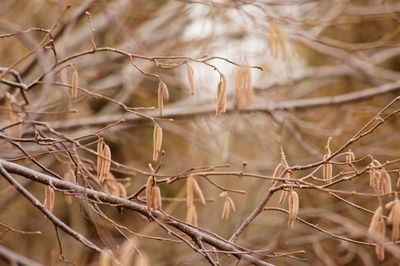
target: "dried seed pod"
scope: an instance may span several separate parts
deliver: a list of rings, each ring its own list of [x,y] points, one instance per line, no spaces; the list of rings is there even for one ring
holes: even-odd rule
[[[222,214],[221,216],[222,220],[226,221],[229,217],[230,211],[231,209],[231,205],[229,203],[227,199],[224,203]]]
[[[160,188],[158,186],[154,186],[153,189],[154,200],[154,204],[153,208],[157,210],[160,210],[162,207],[162,200]]]
[[[47,185],[45,187],[45,199],[44,204],[45,208],[47,208],[51,213],[54,207],[55,198],[55,194],[54,190],[51,186]]]
[[[193,190],[196,195],[200,200],[203,206],[204,205],[206,204],[206,201],[203,193],[196,179],[192,177],[193,179],[192,178],[193,186]]]
[[[153,201],[154,201],[153,188],[154,184],[155,186],[155,181],[153,176],[150,176],[147,181],[146,184],[145,195],[146,193],[146,202],[148,213],[150,213],[154,204]]]
[[[191,95],[195,95],[196,91],[196,87],[194,75],[194,71],[193,70],[189,64],[187,64],[187,73],[190,90],[190,93]]]
[[[281,195],[279,199],[279,204],[281,204],[286,200],[288,193],[288,191],[286,190],[282,190],[281,193]]]
[[[78,90],[78,79],[79,77],[78,72],[74,67],[74,70],[72,74],[71,83],[71,87],[70,94],[72,99],[73,99],[77,98]]]
[[[153,161],[157,161],[159,153],[160,153],[162,144],[162,129],[158,124],[154,124],[153,139]]]
[[[187,198],[186,203],[187,201],[187,206],[189,209],[191,205],[192,207],[194,200],[193,201],[194,195],[194,179],[192,175],[189,175],[187,179],[186,185],[187,191]]]
[[[288,201],[289,214],[288,225],[289,228],[293,228],[294,227],[294,223],[297,217],[299,209],[299,199],[298,195],[296,191],[291,191]]]
[[[226,79],[225,75],[221,74],[220,75],[220,82],[218,83],[217,90],[217,97],[216,116],[218,117],[222,115],[222,114],[226,112],[226,96],[227,88]]]

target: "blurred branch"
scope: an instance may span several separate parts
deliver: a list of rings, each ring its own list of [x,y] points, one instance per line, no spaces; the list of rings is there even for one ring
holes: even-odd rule
[[[9,264],[10,265],[17,265],[36,266],[45,266],[42,264],[38,263],[19,254],[0,244],[0,257],[4,260],[6,260]]]

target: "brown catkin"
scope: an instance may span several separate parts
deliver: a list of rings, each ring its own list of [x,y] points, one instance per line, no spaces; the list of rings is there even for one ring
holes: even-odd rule
[[[281,193],[279,200],[279,204],[281,204],[286,200],[288,193],[288,191],[286,190],[282,190]]]
[[[230,209],[234,212],[236,211],[236,207],[234,202],[231,197],[227,196],[226,199],[228,202],[230,206]]]
[[[323,180],[329,183],[333,182],[332,181],[332,164],[330,163],[325,163],[323,166]],[[324,161],[325,160],[331,155],[325,155],[324,157]]]
[[[105,143],[103,139],[98,140],[97,149],[97,173],[99,180],[100,183],[103,183],[110,171],[111,159],[111,152],[109,146]]]
[[[160,188],[158,186],[154,186],[153,188],[154,202],[154,209],[159,210],[162,208],[162,200]]]
[[[273,173],[272,177],[277,178],[279,178],[284,168],[285,168],[283,164],[281,163],[279,163],[276,167]],[[274,180],[273,182],[274,184],[278,181]]]
[[[78,90],[78,79],[79,77],[78,72],[75,68],[72,74],[71,83],[71,91],[70,89],[71,98],[73,99],[77,98]]]
[[[230,212],[231,208],[230,204],[229,203],[227,199],[224,203],[222,214],[221,216],[222,220],[226,221],[229,217]]]
[[[192,175],[189,175],[187,179],[187,186],[186,184],[187,192],[187,206],[189,209],[191,205],[192,207],[194,200],[193,201],[194,196],[194,180]]]
[[[153,187],[155,182],[154,181],[154,177],[152,176],[150,176],[147,181],[146,184],[145,195],[146,193],[146,199],[147,211],[150,212],[151,212],[153,204]]]
[[[377,242],[375,248],[375,252],[379,260],[384,260],[385,254],[384,248],[385,232],[385,223],[383,217],[381,217],[381,218],[378,222],[377,229],[376,227],[376,232]]]
[[[374,242],[374,237],[376,237],[377,231],[377,227],[378,229],[380,219],[382,219],[382,208],[383,207],[379,206],[374,213],[373,217],[372,217],[368,231],[368,235],[370,236],[369,240],[370,242]]]
[[[105,159],[101,156],[104,155],[104,146],[105,144],[103,139],[100,139],[97,144],[97,174],[99,178],[100,179],[102,171],[103,171],[104,165]]]
[[[279,51],[283,59],[284,61],[287,57],[287,50],[286,46],[287,40],[285,33],[282,30],[278,23],[274,22],[272,22],[269,28],[268,37],[268,47],[270,54],[274,57],[278,57],[279,55]]]
[[[55,198],[55,194],[54,190],[51,186],[47,185],[45,187],[45,199],[44,204],[45,208],[47,208],[51,213],[54,207]]]
[[[400,191],[400,173],[397,173],[398,179],[396,185],[397,191]]]
[[[154,124],[153,139],[153,161],[157,161],[159,153],[160,153],[162,144],[162,129],[158,124]]]
[[[236,103],[240,106],[245,106],[251,104],[253,100],[253,88],[251,75],[251,71],[250,67],[244,66],[240,66],[240,67],[235,69],[234,74],[236,84],[235,89],[235,97]]]
[[[298,195],[296,191],[292,191],[289,196],[288,202],[289,202],[288,206],[289,210],[288,226],[289,228],[293,228],[294,227],[294,223],[297,217],[299,209],[299,199]]]
[[[164,113],[164,101],[163,90],[163,86],[161,85],[162,83],[160,82],[159,84],[157,96],[158,98],[158,103],[159,115],[162,117]]]
[[[398,198],[395,199],[387,204],[386,203],[386,208],[390,209],[390,212],[387,220],[388,224],[392,224],[392,241],[395,242],[398,240],[399,240],[400,234],[400,202]]]
[[[192,179],[193,185],[193,189],[195,194],[199,199],[203,206],[204,205],[206,204],[206,201],[203,193],[196,179],[194,178]]]
[[[101,183],[103,183],[105,179],[109,173],[110,172],[111,160],[111,151],[108,145],[106,144],[104,144],[103,154],[105,158],[104,161],[103,166],[102,164],[103,169],[102,169],[99,181]]]
[[[226,94],[227,88],[226,79],[225,75],[221,74],[220,77],[220,82],[218,83],[217,90],[217,97],[216,116],[218,117],[222,115],[222,114],[226,112]]]
[[[127,193],[126,189],[124,185],[118,182],[116,183],[119,189],[119,194],[118,196],[122,198],[126,198],[127,197]]]
[[[350,165],[350,163],[351,165],[354,160],[355,162],[355,156],[353,152],[351,150],[350,148],[346,156],[346,163]]]
[[[381,174],[381,180],[383,187],[383,193],[392,193],[392,189],[391,178],[388,172],[383,168]]]
[[[188,209],[186,218],[186,222],[195,226],[199,225],[198,224],[197,219],[197,213],[196,208],[194,204],[193,204],[188,207]]]
[[[195,95],[196,91],[196,86],[195,81],[194,72],[190,65],[188,63],[187,66],[187,73],[190,90],[190,94],[192,95]]]

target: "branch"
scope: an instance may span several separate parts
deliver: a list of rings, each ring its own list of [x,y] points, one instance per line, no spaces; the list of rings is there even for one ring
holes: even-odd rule
[[[283,101],[275,103],[271,102],[261,105],[254,105],[238,110],[235,108],[233,103],[228,104],[227,109],[227,113],[237,113],[235,112],[246,113],[259,112],[270,113],[274,111],[293,109],[299,110],[336,105],[345,104],[360,101],[364,101],[377,96],[400,91],[400,81],[397,81],[379,86],[355,92],[329,97],[321,97],[287,101]],[[122,119],[130,124],[139,125],[148,122],[136,115],[128,114],[118,114],[116,115],[111,115],[99,116],[95,118],[90,118],[76,119],[51,123],[51,127],[55,129],[72,129],[84,126],[98,126],[113,123]],[[198,116],[211,115],[215,115],[215,105],[212,104],[189,109],[186,107],[174,107],[166,108],[164,113],[164,118],[173,117],[174,120],[181,119],[186,119]],[[158,111],[152,111],[150,112],[145,112],[146,116],[154,117],[158,117]]]
[[[25,167],[23,166],[0,159],[1,171],[3,175],[10,175],[5,171],[23,176],[37,182],[47,185],[51,185],[57,189],[63,191],[77,195],[82,195],[101,204],[120,206],[138,213],[150,219],[152,216],[175,228],[184,233],[193,239],[198,239],[220,250],[235,252],[233,256],[244,260],[255,265],[271,266],[273,265],[258,258],[252,255],[240,253],[241,250],[235,245],[221,238],[209,233],[202,231],[182,222],[173,219],[159,211],[152,211],[149,215],[146,205],[131,201],[102,192],[76,185],[66,181],[60,180]]]
[[[86,246],[98,252],[102,252],[101,248],[100,248],[82,235],[77,232],[69,227],[52,213],[37,199],[27,190],[10,175],[3,166],[0,166],[0,174],[11,184],[25,197],[37,208],[48,217],[51,222],[56,226],[60,228],[65,232],[73,237]],[[52,182],[48,182],[50,183],[46,184],[51,186]],[[52,178],[52,179],[59,180],[54,178]],[[36,179],[31,179],[34,180]]]

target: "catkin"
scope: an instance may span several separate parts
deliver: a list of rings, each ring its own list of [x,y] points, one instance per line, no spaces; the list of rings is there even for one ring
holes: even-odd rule
[[[196,91],[196,86],[195,81],[194,72],[190,65],[187,64],[187,73],[190,90],[190,93],[191,95],[195,95]]]
[[[279,178],[284,168],[285,168],[283,164],[281,163],[279,163],[276,167],[273,173],[272,177],[275,178]],[[271,183],[275,184],[279,181],[275,180]]]
[[[198,224],[197,219],[197,213],[196,208],[194,204],[191,204],[188,209],[186,218],[186,222],[195,226],[199,225]]]
[[[352,152],[350,148],[346,156],[346,163],[348,164],[352,164],[353,161],[355,161],[355,156],[353,152]]]
[[[279,200],[279,204],[281,204],[286,200],[288,193],[288,191],[286,190],[282,190],[281,193]]]
[[[222,220],[226,221],[229,217],[230,212],[231,208],[231,207],[228,201],[226,200],[224,203],[222,214],[221,216]]]
[[[390,212],[388,218],[388,224],[391,224],[392,226],[392,241],[395,242],[398,240],[399,240],[400,234],[400,202],[398,198],[394,199],[396,200],[389,202],[390,203],[386,204],[386,208],[390,209]]]
[[[194,200],[193,201],[194,193],[194,180],[192,175],[188,175],[190,176],[187,179],[187,186],[186,184],[187,192],[187,198],[186,203],[187,201],[187,206],[189,209],[191,205],[192,207]]]
[[[230,206],[230,209],[234,212],[236,211],[236,207],[234,202],[231,197],[227,196],[226,199],[228,202]]]
[[[200,203],[201,201],[202,205],[205,205],[206,203],[206,201],[203,193],[196,179],[192,177],[193,179],[192,178],[193,186],[193,190],[194,192],[200,200]]]
[[[289,202],[288,206],[289,210],[288,226],[289,228],[293,228],[294,227],[294,223],[297,217],[299,208],[299,199],[298,195],[296,191],[292,191],[289,196],[288,202]]]
[[[103,139],[100,139],[97,145],[97,151],[98,155],[97,156],[97,172],[100,184],[101,183],[103,183],[105,179],[110,172],[111,160],[111,151],[109,147],[104,141]]]
[[[154,124],[153,139],[153,161],[157,161],[159,153],[160,153],[162,144],[162,129],[158,124]]]
[[[378,237],[377,236],[377,231],[379,224],[379,223],[382,218],[382,208],[381,206],[377,208],[371,220],[370,225],[368,229],[369,240],[370,242],[374,242],[374,238]]]
[[[153,189],[154,202],[153,207],[154,209],[159,210],[162,208],[162,201],[160,188],[158,186],[154,186]]]
[[[54,190],[51,186],[47,185],[45,187],[45,199],[44,204],[45,208],[47,208],[51,213],[54,207],[55,198],[55,194]]]
[[[279,51],[283,59],[284,61],[287,57],[287,49],[286,47],[287,39],[285,34],[277,23],[273,22],[270,26],[268,36],[268,47],[270,54],[274,57],[278,57],[279,55]]]
[[[383,168],[381,174],[381,180],[383,187],[383,193],[392,193],[392,189],[391,178],[388,172]]]
[[[78,77],[78,72],[75,68],[72,74],[71,83],[71,91],[70,89],[71,98],[73,99],[77,98],[78,90],[78,81],[79,75]]]
[[[385,223],[382,217],[381,218],[378,222],[377,229],[376,227],[376,232],[377,242],[375,248],[375,252],[379,260],[384,260],[385,254],[384,248],[385,228]]]
[[[226,112],[226,89],[227,91],[226,79],[225,75],[221,74],[220,77],[220,82],[218,83],[217,90],[217,99],[216,116],[218,117],[222,115],[222,114]]]
[[[158,91],[158,105],[160,116],[163,116],[164,112],[164,100],[168,101],[169,99],[169,93],[168,88],[165,82],[161,81],[159,82]]]
[[[253,88],[250,67],[244,66],[240,66],[239,68],[235,69],[234,74],[235,79],[236,83],[235,92],[235,97],[236,103],[240,106],[245,106],[251,104],[253,100]]]
[[[153,200],[153,187],[155,182],[154,181],[154,177],[152,176],[150,176],[147,181],[146,184],[145,195],[146,193],[146,199],[147,211],[151,213],[152,207],[154,205]]]

